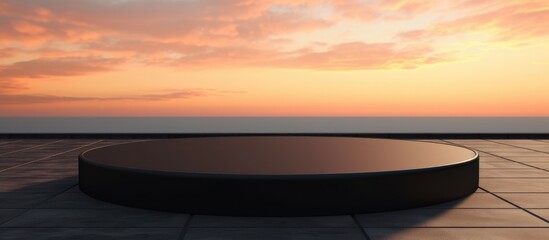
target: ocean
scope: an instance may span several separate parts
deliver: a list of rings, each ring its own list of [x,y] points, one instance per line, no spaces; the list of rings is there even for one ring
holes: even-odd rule
[[[84,133],[215,133],[549,133],[549,117],[0,117],[0,133]]]

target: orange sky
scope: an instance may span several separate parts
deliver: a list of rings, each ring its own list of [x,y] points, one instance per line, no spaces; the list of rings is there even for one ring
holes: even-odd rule
[[[549,116],[549,1],[545,0],[347,0],[80,0],[2,0],[0,4],[0,116]]]

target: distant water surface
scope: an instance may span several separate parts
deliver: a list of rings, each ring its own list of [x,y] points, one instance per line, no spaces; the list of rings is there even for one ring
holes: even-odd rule
[[[0,121],[0,133],[549,133],[549,117],[2,117]]]

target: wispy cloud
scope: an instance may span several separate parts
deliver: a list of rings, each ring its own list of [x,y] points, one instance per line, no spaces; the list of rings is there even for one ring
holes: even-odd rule
[[[17,62],[13,64],[0,66],[0,79],[36,78],[67,76],[74,76],[116,69],[114,68],[123,61],[120,59],[111,59],[99,57],[88,57],[84,58],[67,58],[45,59],[33,59],[35,60]]]
[[[75,42],[89,42],[115,35],[122,38],[139,36],[164,41],[168,40],[186,43],[214,42],[221,40],[256,39],[281,32],[285,33],[307,29],[325,27],[328,22],[310,15],[305,11],[286,2],[284,11],[271,11],[271,7],[277,4],[277,1],[257,1],[237,0],[229,1],[225,0],[183,1],[162,0],[156,1],[100,1],[40,0],[12,1],[8,0],[4,5],[3,15],[5,19],[0,37],[6,40],[27,40],[31,41],[59,39]]]
[[[95,101],[162,101],[200,97],[212,95],[243,93],[236,91],[230,91],[211,89],[205,89],[200,88],[196,89],[191,89],[171,90],[145,94],[110,97],[89,97],[69,96],[65,96],[42,94],[4,94],[0,93],[0,104],[44,104],[49,103],[72,102]]]
[[[351,0],[341,1],[334,0],[330,2],[336,14],[338,14],[345,18],[355,19],[353,20],[371,21],[376,19],[395,20],[399,20],[412,17],[428,10],[435,6],[442,1],[432,0],[394,0],[372,1]]]
[[[452,61],[449,53],[437,53],[431,48],[425,46],[417,47],[399,48],[396,43],[381,43],[371,44],[360,42],[351,42],[332,46],[328,49],[324,51],[303,51],[295,56],[280,60],[279,64],[286,67],[309,68],[331,70],[375,69],[385,69],[389,68],[398,69],[404,69],[415,68],[427,64]]]
[[[369,21],[379,18],[403,17],[425,11],[433,5],[435,1],[398,0],[365,2],[357,0],[341,1],[327,0],[262,0],[258,1],[234,0],[174,1],[170,0],[150,1],[143,0],[119,1],[23,0],[6,0],[0,9],[0,42],[8,44],[23,43],[29,46],[20,48],[20,52],[46,58],[52,65],[56,61],[64,64],[70,59],[76,65],[82,64],[81,60],[97,61],[96,57],[113,58],[125,58],[141,64],[162,64],[170,66],[209,67],[221,66],[246,67],[250,66],[345,69],[353,67],[365,69],[401,67],[406,64],[389,64],[394,57],[406,62],[405,56],[410,57],[409,62],[414,62],[419,66],[418,58],[429,58],[422,54],[413,56],[404,51],[402,56],[394,56],[400,52],[393,49],[385,51],[387,57],[377,56],[377,49],[363,46],[376,46],[386,44],[361,41],[339,42],[335,43],[324,52],[293,51],[289,54],[288,49],[307,48],[309,44],[292,46],[292,40],[285,44],[273,44],[275,40],[296,33],[304,33],[329,29],[342,18],[359,21]],[[342,46],[356,46],[356,56],[352,60],[340,53]],[[40,62],[13,63],[13,68],[30,69]],[[70,71],[65,74],[89,74],[93,71]],[[359,59],[358,53],[374,57],[366,61]],[[26,77],[32,78],[44,75],[28,73]],[[296,62],[292,67],[279,62]],[[327,8],[332,10],[319,12],[318,8]],[[317,63],[314,56],[320,56]],[[365,50],[375,50],[366,54]],[[339,66],[343,62],[353,62]],[[429,64],[430,60],[422,63]]]
[[[385,113],[398,96],[416,100],[401,104],[401,112],[415,112],[410,106],[421,108],[437,108],[431,112],[444,112],[455,103],[455,94],[461,91],[471,92],[465,109],[482,108],[478,113],[502,103],[525,106],[531,103],[545,103],[544,61],[549,37],[549,1],[545,0],[77,0],[0,0],[0,103],[3,114],[25,114],[31,111],[41,114],[83,113],[81,106],[92,106],[99,115],[104,107],[109,114],[125,114],[146,108],[149,113],[177,114],[238,114],[279,112],[305,114],[300,112],[375,114]],[[227,86],[248,91],[250,95],[231,98],[214,97],[238,92],[205,88]],[[394,79],[410,80],[385,89],[379,84],[394,83]],[[127,89],[113,89],[113,86],[128,86],[141,92],[131,92]],[[493,105],[477,104],[476,99],[488,99]],[[291,101],[296,102],[286,110],[276,110]],[[471,82],[486,80],[491,83],[475,85]],[[181,88],[162,91],[153,90],[164,87]],[[379,107],[380,111],[363,110],[370,107]],[[518,82],[528,78],[528,85]],[[376,94],[362,94],[368,91],[377,91]],[[411,93],[413,87],[421,88]]]
[[[0,48],[0,59],[7,58],[11,57],[16,55],[17,49],[12,47],[8,47],[4,48]]]
[[[444,37],[474,33],[486,33],[491,40],[500,42],[517,41],[522,41],[534,39],[544,38],[549,36],[549,2],[544,0],[524,1],[513,1],[488,0],[484,1],[464,1],[457,5],[458,9],[465,9],[471,12],[455,19],[434,24],[424,29],[418,29],[404,32],[399,35],[402,39],[415,40],[427,38],[434,39]]]
[[[55,77],[80,76],[100,72],[113,70],[124,61],[121,59],[111,59],[99,57],[87,57],[83,58],[73,57],[66,57],[64,58],[55,58],[37,59],[26,61],[22,61],[7,65],[0,65],[0,92],[10,92],[23,89],[25,88],[25,82],[21,81],[23,79],[39,79]]]
[[[107,0],[103,1],[89,0],[78,1],[68,0],[5,0],[0,6],[0,49],[6,50],[0,53],[0,59],[15,58],[0,67],[0,78],[7,79],[86,75],[102,71],[110,71],[126,61],[146,66],[154,64],[179,68],[184,67],[247,67],[302,68],[323,70],[390,69],[414,68],[439,62],[452,61],[449,50],[436,48],[437,40],[450,36],[481,32],[488,34],[495,41],[526,40],[549,36],[549,2],[542,0],[521,1],[517,0],[454,1],[414,0],[363,1],[357,0],[338,1],[334,0],[267,0],[251,1],[247,0],[155,1],[139,0],[123,1]],[[312,50],[315,43],[294,41],[292,34],[302,34],[333,30],[339,23],[360,22],[365,27],[356,31],[368,31],[367,25],[374,21],[400,21],[406,27],[408,20],[425,13],[438,14],[438,20],[423,28],[409,29],[402,27],[401,33],[395,33],[394,40],[380,41],[371,41],[362,38],[337,40],[339,36],[335,36],[321,49]],[[448,18],[444,12],[431,12],[442,6],[446,6],[439,10],[456,13]],[[278,39],[288,39],[283,43],[274,44]]]

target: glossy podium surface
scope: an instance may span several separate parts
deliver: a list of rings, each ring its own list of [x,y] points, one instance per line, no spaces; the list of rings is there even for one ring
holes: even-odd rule
[[[424,206],[464,197],[475,191],[478,186],[478,154],[472,150],[443,144],[398,140],[340,137],[254,136],[236,137],[205,137],[136,142],[93,149],[82,153],[79,158],[80,187],[84,192],[93,197],[111,202],[135,207],[201,214],[261,216],[287,216],[328,215],[373,212]]]

